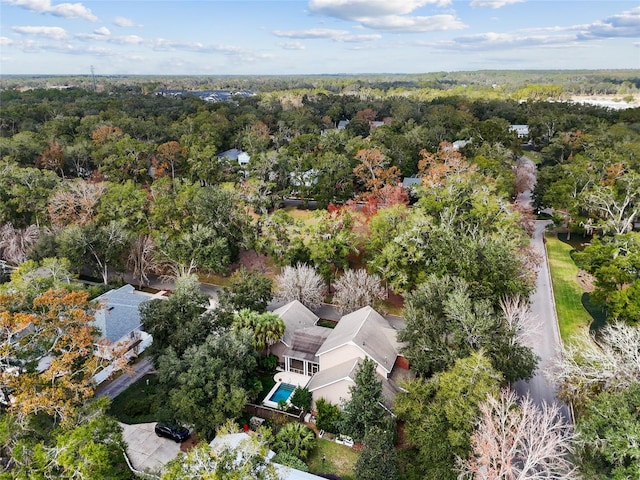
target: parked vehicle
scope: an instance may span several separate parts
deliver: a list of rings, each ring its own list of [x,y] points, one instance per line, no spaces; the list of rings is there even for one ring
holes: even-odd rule
[[[190,433],[189,429],[183,426],[175,424],[160,423],[156,423],[155,428],[155,432],[157,436],[171,439],[179,443],[185,441],[189,437]]]

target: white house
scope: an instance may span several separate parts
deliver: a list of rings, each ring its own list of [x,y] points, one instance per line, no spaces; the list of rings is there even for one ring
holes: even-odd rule
[[[247,165],[250,161],[250,155],[246,152],[235,148],[223,152],[217,155],[217,159],[225,159],[233,161],[237,161],[239,165]]]
[[[525,138],[529,136],[529,126],[527,125],[513,124],[515,125],[510,125],[510,131],[512,131],[516,132],[517,136],[520,138]]]

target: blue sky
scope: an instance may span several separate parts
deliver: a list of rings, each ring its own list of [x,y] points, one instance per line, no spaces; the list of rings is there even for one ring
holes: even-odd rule
[[[640,68],[640,7],[638,1],[592,0],[326,0],[182,1],[113,0],[68,2],[52,0],[0,0],[0,74],[88,74],[92,64],[97,74],[208,74],[212,75],[265,74],[411,73],[490,69],[608,69]]]

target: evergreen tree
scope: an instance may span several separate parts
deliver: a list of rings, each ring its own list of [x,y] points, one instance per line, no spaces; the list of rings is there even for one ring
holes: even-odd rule
[[[349,388],[351,398],[344,406],[342,418],[340,423],[341,433],[351,436],[355,440],[362,440],[368,428],[381,425],[384,420],[385,410],[383,406],[382,384],[376,372],[376,364],[371,358],[365,358],[360,365],[355,375],[355,385]]]
[[[392,432],[381,428],[377,426],[372,426],[367,432],[364,438],[364,447],[355,465],[354,473],[356,480],[395,480],[398,478],[396,453],[393,438]]]

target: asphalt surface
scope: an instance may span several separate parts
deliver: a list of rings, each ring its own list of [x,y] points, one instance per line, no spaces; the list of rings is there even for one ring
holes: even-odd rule
[[[153,366],[149,358],[143,358],[130,366],[130,370],[124,372],[119,376],[107,383],[103,384],[98,388],[95,397],[106,397],[113,399],[121,393],[132,384],[153,370]]]
[[[565,419],[571,420],[568,407],[557,399],[555,388],[549,380],[546,373],[555,359],[561,353],[561,343],[549,269],[544,243],[544,231],[551,222],[547,220],[536,220],[535,232],[531,241],[532,246],[542,259],[538,269],[536,288],[530,299],[532,312],[538,320],[539,328],[537,334],[531,336],[531,346],[536,354],[540,357],[538,367],[533,378],[527,382],[519,381],[514,386],[517,393],[522,396],[529,395],[536,405],[542,405],[543,401],[549,404],[556,404],[560,407],[561,413]]]

